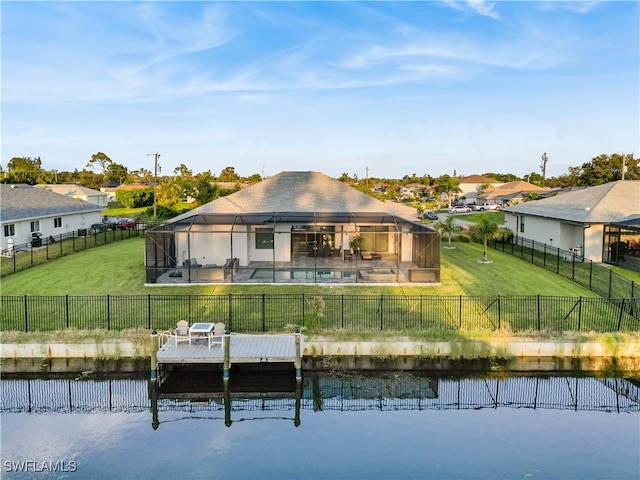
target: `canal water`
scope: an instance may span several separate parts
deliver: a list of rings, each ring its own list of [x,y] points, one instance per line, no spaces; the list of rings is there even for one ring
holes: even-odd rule
[[[39,376],[4,376],[0,382],[2,479],[202,479],[638,479],[640,470],[640,381],[634,378],[493,373],[468,375],[401,371],[369,372],[340,371],[306,372],[301,384],[292,379],[260,376],[255,382],[238,380],[225,391],[218,380],[186,378],[184,382],[167,379],[159,390],[141,375],[100,375],[87,371],[75,375]]]

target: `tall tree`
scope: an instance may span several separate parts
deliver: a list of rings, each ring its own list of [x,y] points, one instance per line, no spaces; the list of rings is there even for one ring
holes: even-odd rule
[[[220,174],[218,178],[219,183],[220,182],[236,182],[240,180],[240,179],[239,175],[235,173],[234,167],[228,166],[223,169]]]
[[[112,162],[107,166],[106,176],[107,180],[117,182],[121,185],[127,181],[129,174],[127,167],[114,162]]]
[[[7,174],[3,180],[4,183],[23,183],[31,185],[35,185],[41,181],[40,177],[44,171],[42,169],[42,162],[40,157],[33,158],[29,157],[14,157],[8,162],[7,167],[8,171]]]
[[[626,169],[625,179],[640,179],[640,174],[639,159],[635,159],[631,153],[625,155],[616,153],[611,155],[602,154],[585,163],[578,167],[569,167],[569,174],[574,180],[574,185],[579,185],[592,186],[607,183],[621,179],[622,175],[623,163]]]
[[[458,179],[445,174],[435,179],[436,187],[436,192],[441,193],[447,193],[447,198],[448,208],[451,208],[453,198],[453,194],[461,191]]]
[[[113,162],[107,155],[101,152],[97,152],[91,156],[91,158],[88,162],[86,166],[88,168],[96,169],[100,167],[104,175],[107,172],[108,168]]]

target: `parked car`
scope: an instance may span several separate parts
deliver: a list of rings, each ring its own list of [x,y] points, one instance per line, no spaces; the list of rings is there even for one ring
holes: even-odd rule
[[[100,233],[110,229],[111,230],[116,230],[118,227],[118,219],[114,217],[103,217],[102,221],[98,223],[92,224],[90,228],[90,233]]]
[[[449,213],[451,214],[456,213],[467,213],[471,212],[471,208],[467,206],[451,206],[453,207],[449,209]]]
[[[128,218],[122,218],[118,220],[117,225],[120,230],[135,229],[136,225],[136,224],[135,220]]]
[[[500,206],[498,204],[482,203],[484,204],[474,205],[474,210],[478,211],[493,210],[499,210]]]
[[[426,213],[426,217],[431,220],[436,220],[436,222],[439,218],[437,213],[432,211],[430,211]]]

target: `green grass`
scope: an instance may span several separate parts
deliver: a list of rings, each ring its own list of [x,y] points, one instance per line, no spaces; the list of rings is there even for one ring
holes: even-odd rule
[[[390,294],[447,296],[524,295],[597,296],[592,292],[562,277],[508,254],[493,250],[489,251],[490,264],[477,263],[482,256],[482,246],[474,243],[454,242],[456,249],[442,249],[441,286],[419,286],[403,285],[395,286],[333,285],[331,289],[326,285],[309,286],[292,284],[260,285],[162,286],[145,287],[145,269],[143,261],[144,238],[134,238],[66,256],[3,278],[0,287],[0,294],[4,296],[25,295],[94,295],[178,294],[273,293]]]
[[[477,212],[469,214],[459,216],[460,219],[471,222],[477,222],[481,216],[485,216],[491,221],[499,225],[503,225],[505,220],[505,213],[501,211],[488,211],[486,212]]]

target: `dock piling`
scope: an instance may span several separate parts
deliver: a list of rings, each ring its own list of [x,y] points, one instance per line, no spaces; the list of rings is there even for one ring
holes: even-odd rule
[[[150,337],[151,341],[150,350],[150,381],[155,382],[157,379],[157,370],[158,366],[157,357],[157,340],[158,334],[156,330],[152,330]]]
[[[294,331],[295,337],[295,361],[294,359],[296,380],[298,381],[302,379],[301,366],[301,340],[300,329],[296,328]]]
[[[224,352],[223,375],[223,380],[225,383],[229,381],[230,367],[230,331],[226,329],[224,337],[224,346],[223,344]]]

